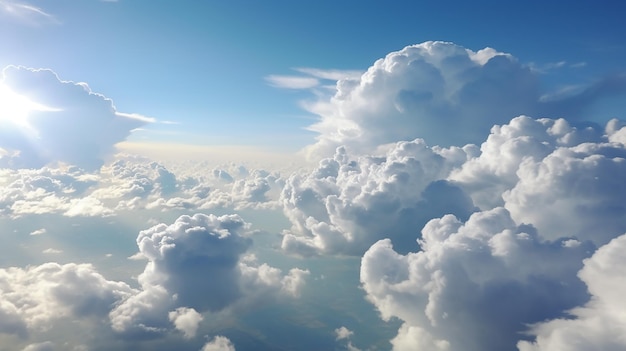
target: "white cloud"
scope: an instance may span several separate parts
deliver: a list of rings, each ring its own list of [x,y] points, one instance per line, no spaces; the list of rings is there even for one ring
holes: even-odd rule
[[[56,249],[50,248],[43,250],[42,253],[47,254],[59,254],[63,252],[64,251]]]
[[[44,228],[40,228],[42,229],[38,229],[31,232],[30,235],[41,235],[46,233],[48,231]]]
[[[319,116],[320,120],[308,128],[318,133],[317,142],[306,149],[315,159],[330,156],[339,145],[358,152],[371,153],[378,146],[392,142],[422,138],[430,145],[446,146],[480,142],[494,124],[502,124],[519,115],[550,116],[568,116],[571,121],[589,119],[590,108],[604,97],[623,96],[626,92],[626,80],[624,76],[612,76],[589,85],[584,85],[567,94],[542,91],[538,74],[527,66],[517,61],[513,56],[488,48],[474,52],[452,43],[438,42],[426,42],[393,52],[378,60],[360,77],[354,77],[338,80],[335,95],[330,98],[323,96],[316,101],[305,103],[304,108]],[[554,67],[566,65],[558,62]]]
[[[391,237],[403,251],[418,249],[415,240],[418,236],[418,231],[429,219],[448,213],[454,213],[465,219],[474,209],[471,199],[453,184],[445,180],[452,169],[464,163],[476,148],[430,148],[421,140],[395,144],[382,156],[354,157],[343,148],[338,149],[334,157],[322,160],[317,168],[310,173],[294,174],[287,180],[281,196],[284,214],[292,221],[292,228],[285,233],[282,244],[284,250],[303,255],[320,253],[329,254],[362,254],[372,244],[383,237]]]
[[[313,77],[326,80],[337,81],[344,79],[358,79],[363,73],[362,71],[354,70],[323,69],[306,67],[302,67],[298,68],[294,68],[295,71],[312,76]]]
[[[193,169],[182,163],[172,163],[173,171],[160,164],[146,159],[124,155],[117,155],[115,161],[102,167],[99,171],[87,172],[76,167],[45,167],[38,169],[2,169],[0,180],[0,214],[14,218],[31,214],[59,214],[70,217],[107,217],[135,211],[205,210],[218,208],[243,209],[272,209],[278,207],[278,199],[284,184],[284,180],[279,173],[257,169],[249,170],[244,167],[238,170],[234,165],[232,169],[211,168],[207,165],[196,165]]]
[[[412,350],[419,349],[476,351],[481,350],[505,350],[513,348],[528,324],[563,315],[564,311],[585,302],[588,297],[584,284],[578,280],[576,273],[582,266],[582,261],[594,248],[589,242],[576,246],[563,245],[567,238],[550,242],[542,241],[533,227],[526,225],[517,225],[504,208],[497,209],[473,214],[465,224],[450,214],[430,221],[422,230],[421,251],[402,255],[394,251],[389,240],[382,240],[372,246],[362,258],[361,279],[368,298],[377,308],[385,320],[396,317],[405,322],[392,342],[395,350]]]
[[[537,227],[545,238],[552,239],[564,236],[573,236],[581,240],[590,240],[600,246],[606,243],[616,236],[626,232],[626,205],[623,200],[626,196],[626,188],[623,183],[626,176],[626,148],[622,145],[603,143],[586,143],[571,147],[560,147],[540,161],[527,160],[521,164],[517,172],[520,180],[511,190],[504,193],[505,206],[511,213],[514,219],[519,222],[530,223]]]
[[[308,89],[316,87],[321,83],[318,79],[310,77],[295,76],[281,75],[270,75],[265,78],[267,82],[271,85],[278,88],[295,89]]]
[[[24,336],[34,329],[45,329],[54,325],[55,321],[62,318],[85,318],[93,315],[98,319],[105,317],[113,305],[132,295],[134,291],[125,283],[106,280],[103,276],[96,272],[93,266],[85,264],[67,264],[47,263],[42,265],[29,267],[24,269],[16,268],[0,269],[0,317],[0,332]]]
[[[23,23],[31,25],[36,25],[50,23],[59,23],[55,16],[45,11],[41,8],[30,4],[26,2],[11,0],[0,0],[0,15],[4,15],[6,17],[13,18]]]
[[[198,214],[193,216],[182,215],[171,225],[159,224],[140,232],[137,241],[140,254],[149,261],[141,275],[137,278],[143,290],[117,306],[110,314],[113,329],[128,336],[139,335],[159,335],[169,330],[166,321],[171,321],[187,335],[193,335],[199,321],[199,313],[209,312],[218,313],[239,304],[244,304],[256,299],[268,300],[280,295],[297,296],[309,272],[295,268],[285,275],[278,269],[265,264],[259,265],[244,260],[244,254],[252,243],[248,235],[249,225],[236,215],[219,216]]]
[[[235,347],[231,341],[227,338],[223,336],[215,336],[212,340],[208,341],[202,348],[200,351],[236,351]]]
[[[539,323],[532,327],[532,335],[537,336],[534,342],[522,341],[518,344],[519,351],[562,350],[574,351],[591,350],[621,350],[626,349],[626,317],[623,312],[626,308],[624,297],[626,293],[626,285],[623,278],[626,274],[626,262],[623,253],[626,248],[626,235],[622,235],[601,248],[590,258],[584,261],[584,267],[579,273],[580,277],[587,285],[592,297],[586,304],[570,311],[570,316]]]
[[[185,338],[193,338],[196,334],[199,324],[203,319],[202,315],[193,309],[189,308],[181,307],[173,311],[169,312],[168,316],[170,321],[175,325],[176,329],[183,332]]]
[[[341,327],[334,330],[334,331],[336,335],[336,340],[339,341],[345,340],[346,342],[346,346],[345,346],[348,351],[359,351],[361,350],[353,345],[351,340],[350,340],[354,334],[351,330],[348,329],[344,326]]]
[[[352,70],[322,69],[316,68],[304,68],[294,68],[294,70],[304,75],[270,75],[265,77],[265,79],[271,86],[279,88],[303,90],[329,86],[326,84],[333,84],[332,89],[336,81],[347,79],[357,79],[363,72]]]
[[[310,111],[320,116],[321,120],[309,128],[319,133],[318,142],[308,150],[318,155],[327,155],[340,145],[369,152],[378,145],[404,140],[423,138],[431,145],[462,145],[480,140],[494,123],[506,121],[519,114],[535,112],[534,106],[538,98],[538,82],[532,73],[510,56],[490,49],[473,52],[451,43],[437,42],[428,42],[407,47],[375,62],[358,80],[352,78],[338,81],[336,95],[328,101],[320,100],[307,106]]]
[[[29,111],[27,116],[18,118],[26,119],[27,127],[11,121],[19,117],[11,116],[2,118],[6,125],[0,131],[0,148],[17,152],[11,157],[5,156],[0,159],[0,167],[22,168],[38,168],[51,162],[62,162],[72,164],[88,170],[97,170],[104,163],[104,159],[112,155],[115,151],[114,145],[125,140],[132,130],[152,120],[136,114],[129,114],[118,112],[110,99],[91,91],[86,84],[61,80],[52,70],[8,66],[3,71],[2,84],[14,93],[25,97],[37,104],[50,107],[50,109]]]
[[[50,342],[51,341],[47,341],[41,343],[31,344],[25,347],[22,351],[50,351],[54,350],[54,343]]]
[[[336,329],[335,328],[336,339],[338,340],[349,339],[354,333],[350,330],[348,329],[344,326],[341,327]]]
[[[477,156],[470,159],[460,168],[453,171],[448,180],[454,181],[470,194],[477,206],[483,209],[487,209],[504,205],[502,194],[516,185],[520,178],[518,171],[522,162],[540,161],[560,147],[569,147],[588,142],[601,142],[605,141],[602,130],[590,128],[575,128],[563,119],[554,120],[545,118],[536,120],[526,116],[518,116],[505,124],[492,127],[491,132],[481,146]]]

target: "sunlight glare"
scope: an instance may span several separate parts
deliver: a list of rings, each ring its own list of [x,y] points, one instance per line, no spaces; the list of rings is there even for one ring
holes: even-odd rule
[[[0,83],[0,123],[7,122],[14,124],[15,126],[29,128],[28,117],[31,111],[57,111],[57,110],[35,102],[22,95],[16,93],[5,85]]]

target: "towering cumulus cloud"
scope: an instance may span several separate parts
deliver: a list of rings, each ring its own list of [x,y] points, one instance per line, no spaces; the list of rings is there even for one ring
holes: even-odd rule
[[[339,80],[334,97],[307,106],[322,119],[310,129],[319,132],[318,141],[307,149],[322,161],[312,172],[293,175],[287,180],[280,201],[293,226],[284,233],[282,248],[300,254],[363,254],[360,277],[363,288],[384,319],[399,318],[403,323],[392,343],[394,350],[542,350],[623,349],[626,329],[621,315],[623,286],[618,277],[623,271],[619,255],[626,230],[626,145],[624,122],[613,118],[603,128],[598,122],[608,116],[585,122],[585,107],[598,106],[602,98],[625,92],[623,75],[598,81],[572,96],[557,96],[541,91],[537,73],[510,56],[489,48],[474,52],[450,43],[428,42],[396,51],[375,62],[360,78]]]
[[[62,81],[52,70],[37,70],[20,67],[10,66],[4,69],[0,89],[2,103],[0,107],[0,167],[19,168],[38,168],[50,162],[62,162],[72,164],[88,170],[96,170],[103,164],[104,158],[113,152],[115,144],[125,140],[132,130],[152,120],[148,118],[118,112],[110,99],[91,91],[85,83]]]
[[[309,148],[312,153],[326,155],[340,145],[363,150],[371,150],[372,146],[420,137],[426,140],[428,144],[447,146],[479,142],[494,124],[504,122],[520,114],[533,114],[537,112],[540,94],[538,82],[534,73],[511,56],[488,48],[475,52],[451,43],[439,42],[425,42],[389,54],[384,58],[377,61],[357,80],[346,79],[338,82],[336,95],[331,100],[308,105],[309,109],[320,116],[322,120],[309,128],[319,133],[318,142]]]
[[[592,111],[602,110],[599,106],[604,98],[622,96],[626,93],[626,75],[611,76],[582,87],[578,91],[566,94],[543,91],[538,73],[509,54],[499,52],[489,47],[476,52],[448,42],[423,42],[389,54],[375,62],[360,78],[348,78],[337,81],[335,94],[330,100],[324,99],[304,105],[321,119],[309,128],[318,133],[317,142],[306,149],[315,160],[331,155],[337,147],[343,145],[360,152],[371,152],[379,145],[422,138],[431,146],[460,146],[470,143],[480,143],[493,125],[504,123],[521,114],[539,117],[565,117],[578,122],[599,117],[605,120],[615,116],[591,116]]]

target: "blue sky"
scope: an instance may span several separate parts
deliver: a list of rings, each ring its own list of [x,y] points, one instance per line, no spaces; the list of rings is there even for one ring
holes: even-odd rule
[[[626,349],[625,305],[626,243],[626,49],[623,5],[617,1],[280,1],[0,0],[0,241],[0,349],[14,351],[115,351],[119,350],[246,351],[322,350],[349,351],[574,351]]]
[[[369,1],[274,2],[232,1],[225,2],[105,1],[35,1],[31,4],[48,15],[22,9],[17,17],[5,10],[2,16],[0,65],[14,64],[54,70],[62,79],[87,82],[93,90],[112,98],[119,111],[138,113],[181,124],[173,126],[154,125],[147,128],[155,132],[141,134],[141,138],[200,144],[237,144],[274,145],[292,150],[306,145],[315,134],[302,131],[317,117],[298,107],[299,100],[313,98],[305,92],[272,88],[264,78],[271,75],[294,74],[293,68],[314,68],[364,71],[376,60],[405,46],[429,40],[450,41],[474,50],[490,47],[512,54],[522,62],[547,71],[541,76],[547,91],[578,84],[587,84],[604,75],[620,71],[626,54],[621,27],[622,4],[614,1],[590,2],[472,2],[450,1],[428,2],[399,1],[392,4]],[[566,69],[571,64],[586,65],[577,69]],[[559,62],[567,62],[563,68],[555,69]],[[12,1],[4,1],[6,9]]]

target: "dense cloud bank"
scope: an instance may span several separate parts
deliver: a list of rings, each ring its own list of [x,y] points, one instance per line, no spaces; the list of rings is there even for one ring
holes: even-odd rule
[[[286,251],[304,255],[322,253],[360,254],[379,239],[390,238],[401,252],[415,251],[420,228],[430,219],[451,213],[465,221],[473,211],[505,207],[517,223],[529,223],[536,227],[545,239],[555,240],[562,237],[574,237],[601,245],[626,231],[626,208],[622,200],[626,195],[623,179],[626,174],[626,147],[616,139],[624,130],[612,128],[618,121],[610,121],[605,130],[598,128],[575,128],[563,119],[535,119],[520,115],[504,125],[494,126],[486,140],[478,147],[473,145],[446,148],[430,147],[421,139],[394,144],[381,156],[354,156],[340,146],[332,158],[323,159],[312,172],[292,175],[287,181],[281,197],[284,212],[294,225],[286,232],[282,246]]]
[[[607,349],[622,349],[625,344],[618,336],[626,331],[619,315],[612,312],[620,309],[621,302],[616,300],[624,286],[617,277],[620,273],[619,251],[626,228],[626,182],[626,146],[623,139],[624,123],[616,119],[609,121],[604,128],[595,125],[577,126],[564,119],[534,118],[520,115],[501,125],[495,125],[480,146],[448,147],[428,146],[423,139],[392,144],[376,156],[360,154],[339,146],[333,157],[323,159],[312,172],[292,175],[287,181],[281,197],[284,212],[294,225],[285,234],[282,245],[285,251],[302,255],[331,254],[363,254],[361,270],[362,286],[383,319],[398,318],[404,322],[392,342],[393,350],[509,350],[582,349],[604,344]]]
[[[128,340],[157,338],[177,331],[186,339],[194,338],[204,314],[215,318],[239,306],[250,306],[255,302],[270,302],[298,296],[309,274],[307,270],[294,268],[286,273],[245,255],[251,244],[249,225],[236,215],[220,216],[197,214],[193,216],[182,216],[170,225],[160,224],[140,232],[137,238],[139,257],[147,260],[144,272],[138,276],[139,288],[132,288],[126,283],[107,280],[90,265],[48,263],[33,267],[0,269],[0,333],[26,338],[31,334],[52,328],[64,320],[80,320],[86,322],[85,327],[100,328],[114,332],[117,337]],[[230,350],[234,347],[222,336],[205,345],[206,350]]]
[[[535,119],[521,115],[502,125],[496,125],[479,148],[470,144],[462,148],[428,147],[423,140],[396,143],[380,156],[352,156],[342,147],[330,158],[323,159],[312,172],[293,176],[288,179],[281,198],[285,213],[294,225],[283,238],[283,250],[299,254],[360,254],[365,247],[361,270],[361,281],[369,299],[386,320],[396,317],[405,322],[392,342],[394,350],[514,350],[518,344],[525,350],[550,348],[570,342],[563,338],[592,323],[615,325],[615,333],[624,331],[621,320],[607,311],[620,307],[613,294],[605,294],[596,286],[609,286],[620,292],[623,284],[614,282],[620,268],[594,262],[614,262],[612,247],[621,245],[620,235],[626,232],[626,207],[622,201],[626,196],[626,146],[621,139],[624,128],[617,119],[610,121],[604,129],[596,127],[576,128],[563,119]],[[589,327],[581,342],[586,345],[614,331],[602,331]]]
[[[129,156],[117,155],[117,160],[104,166],[97,172],[89,172],[74,166],[58,168],[44,167],[37,169],[0,169],[0,215],[16,218],[31,214],[60,214],[70,217],[106,217],[134,211],[202,211],[216,209],[271,209],[277,207],[277,200],[284,181],[278,172],[270,172],[259,169],[248,170],[242,166],[232,170],[206,165],[195,170],[184,169],[170,170],[163,165],[149,160]]]

